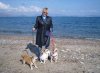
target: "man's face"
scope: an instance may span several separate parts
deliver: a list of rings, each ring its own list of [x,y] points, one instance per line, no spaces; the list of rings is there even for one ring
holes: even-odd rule
[[[42,13],[42,14],[47,16],[48,14],[48,10],[46,10],[44,9]]]

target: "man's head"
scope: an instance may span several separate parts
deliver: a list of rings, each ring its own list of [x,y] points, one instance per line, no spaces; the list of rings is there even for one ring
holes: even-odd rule
[[[48,13],[48,8],[43,8],[42,13],[42,15],[46,15],[47,17]]]

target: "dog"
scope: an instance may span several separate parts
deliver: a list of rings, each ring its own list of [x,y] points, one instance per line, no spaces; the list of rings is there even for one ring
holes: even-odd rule
[[[31,70],[33,70],[33,66],[32,68],[33,64],[35,68],[38,68],[36,64],[35,63],[37,59],[37,57],[33,56],[29,56],[27,50],[24,50],[24,52],[21,56],[22,59],[21,59],[25,67],[25,63],[26,63],[30,66]]]
[[[51,53],[48,49],[44,49],[46,50],[42,51],[42,53],[40,57],[40,61],[41,63],[45,63],[46,61],[47,59],[48,61],[48,57],[52,54]]]
[[[58,48],[56,48],[56,44],[54,44],[54,48],[52,53],[51,56],[51,63],[52,61],[57,62],[58,58]]]

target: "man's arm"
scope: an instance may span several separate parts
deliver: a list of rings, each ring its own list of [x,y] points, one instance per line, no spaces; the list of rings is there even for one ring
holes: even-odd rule
[[[52,18],[50,18],[50,22],[51,26],[50,27],[50,31],[54,32],[53,31],[53,27]]]
[[[32,29],[34,32],[38,27],[38,17],[36,17],[36,22],[33,28]]]

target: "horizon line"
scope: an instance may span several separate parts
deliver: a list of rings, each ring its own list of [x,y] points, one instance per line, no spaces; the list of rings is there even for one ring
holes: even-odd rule
[[[53,17],[100,17],[100,16],[50,16]],[[38,15],[36,16],[0,16],[1,17],[35,17],[40,16]]]

